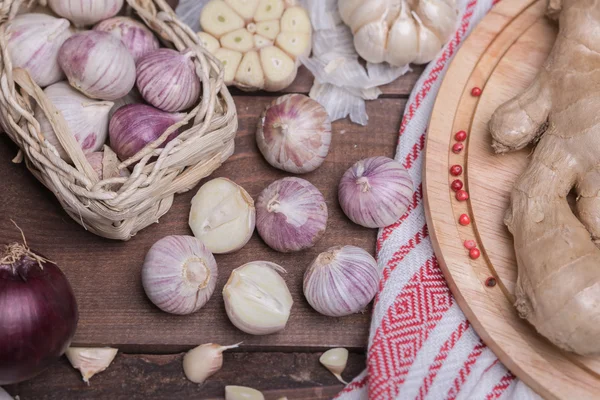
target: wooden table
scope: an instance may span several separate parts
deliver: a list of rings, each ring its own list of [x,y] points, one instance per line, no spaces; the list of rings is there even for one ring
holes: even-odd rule
[[[269,250],[256,234],[240,253],[217,257],[220,270],[218,288],[211,300],[199,313],[185,317],[168,316],[153,307],[143,295],[138,273],[143,255],[155,240],[169,234],[190,234],[187,224],[189,202],[195,191],[177,196],[172,209],[160,222],[139,233],[131,242],[123,243],[104,240],[87,233],[66,215],[52,195],[37,182],[22,165],[10,164],[17,149],[6,136],[0,136],[0,204],[3,210],[0,220],[0,243],[18,240],[18,233],[11,226],[9,217],[18,222],[25,232],[31,247],[44,254],[50,254],[69,277],[79,302],[80,320],[74,343],[80,345],[112,345],[120,349],[120,353],[108,370],[93,378],[89,387],[82,383],[79,374],[64,359],[31,381],[5,388],[22,399],[117,399],[222,398],[224,385],[246,385],[262,390],[268,400],[286,396],[291,399],[329,399],[343,388],[318,362],[320,352],[332,346],[343,346],[352,350],[345,376],[348,380],[363,370],[370,317],[368,312],[336,320],[317,315],[302,297],[301,284],[304,268],[316,254],[333,245],[344,244],[359,245],[374,254],[376,231],[355,226],[343,214],[337,202],[337,183],[344,171],[359,159],[376,155],[394,156],[400,122],[408,95],[423,69],[416,66],[413,71],[384,88],[382,98],[366,103],[370,122],[365,128],[343,120],[333,124],[332,150],[321,169],[304,176],[324,192],[330,211],[327,235],[312,250],[287,256]],[[287,329],[281,334],[258,337],[243,334],[230,325],[225,315],[220,290],[232,269],[257,257],[265,257],[288,268],[287,280],[295,302],[293,313]],[[258,115],[278,93],[245,93],[234,90],[239,119],[239,130],[236,140],[236,152],[213,176],[228,176],[246,188],[254,198],[269,182],[287,175],[268,166],[256,148],[254,137]],[[240,350],[226,353],[223,369],[200,388],[186,380],[181,367],[182,352],[198,344],[210,341],[229,345],[241,340],[245,343]],[[302,68],[298,78],[285,92],[308,93],[312,83],[312,75]],[[144,315],[139,314],[140,307],[146,311]]]

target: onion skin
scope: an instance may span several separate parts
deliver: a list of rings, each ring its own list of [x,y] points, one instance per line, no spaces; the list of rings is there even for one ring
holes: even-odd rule
[[[112,18],[102,21],[95,26],[93,30],[107,32],[120,39],[131,54],[136,62],[142,57],[160,47],[158,40],[152,32],[146,26],[139,22],[128,17],[120,17]]]
[[[77,303],[71,287],[66,277],[58,267],[50,262],[42,262],[43,270],[39,267],[38,262],[24,254],[14,265],[0,264],[0,313],[2,320],[0,326],[0,385],[12,384],[24,381],[37,375],[58,359],[67,349],[75,333],[78,319]]]
[[[189,50],[183,54],[171,49],[163,48],[147,54],[138,61],[136,69],[137,79],[137,86],[143,98],[149,103],[155,107],[168,112],[182,111],[191,107],[198,101],[200,94],[200,81],[197,75],[192,58],[195,54]]]
[[[345,214],[355,223],[365,227],[374,228],[383,228],[396,222],[406,211],[412,201],[413,191],[413,185],[411,177],[401,164],[390,158],[380,156],[366,159],[359,161],[346,171],[339,184],[338,193],[339,202]]]

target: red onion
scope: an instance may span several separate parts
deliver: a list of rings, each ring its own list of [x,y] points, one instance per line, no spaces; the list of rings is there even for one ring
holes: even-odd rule
[[[76,300],[67,278],[55,264],[30,250],[26,244],[14,243],[5,247],[0,256],[0,385],[17,383],[34,377],[56,360],[66,351],[75,333],[78,317]]]
[[[160,45],[157,39],[152,32],[143,24],[128,17],[119,16],[102,21],[95,26],[93,30],[108,32],[120,39],[131,54],[136,62],[142,57],[148,53],[158,49]]]
[[[158,139],[169,127],[183,119],[186,114],[182,113],[177,114],[164,112],[147,105],[139,104],[131,104],[120,108],[115,113],[110,121],[109,130],[109,135],[111,148],[115,151],[120,160],[126,160],[133,156],[141,150],[147,145]],[[163,147],[178,135],[180,131],[176,130],[160,145]]]

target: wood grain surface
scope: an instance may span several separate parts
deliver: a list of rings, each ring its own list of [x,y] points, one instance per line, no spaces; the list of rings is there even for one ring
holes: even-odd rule
[[[429,228],[441,266],[460,306],[484,341],[510,370],[546,399],[597,399],[600,392],[600,358],[585,358],[562,352],[538,334],[526,321],[519,318],[513,306],[517,270],[512,237],[502,222],[514,181],[527,164],[531,148],[501,156],[493,154],[487,125],[492,113],[500,104],[516,95],[529,85],[552,47],[557,28],[543,17],[546,4],[545,0],[505,0],[493,9],[465,43],[451,65],[440,90],[433,113],[427,143],[425,172],[426,206]],[[454,178],[447,171],[454,163],[465,166],[464,181],[471,198],[466,202],[457,202],[449,186]],[[468,130],[469,137],[465,151],[458,155],[451,152],[454,132],[463,129]],[[477,260],[469,259],[463,240],[475,239],[483,255]],[[458,217],[464,213],[471,215],[472,225],[465,227],[458,225]],[[484,88],[482,96],[477,98],[470,95],[471,88],[476,86]],[[495,278],[496,285],[487,286],[488,278]]]

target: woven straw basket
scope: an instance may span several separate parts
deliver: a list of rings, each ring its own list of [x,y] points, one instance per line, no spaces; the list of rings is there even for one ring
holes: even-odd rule
[[[155,222],[170,209],[175,194],[190,190],[203,178],[209,175],[223,163],[234,151],[234,139],[237,128],[237,117],[234,102],[223,82],[223,72],[218,61],[201,45],[197,35],[178,19],[164,0],[127,0],[127,11],[137,15],[167,45],[179,50],[190,48],[196,53],[194,61],[202,86],[200,103],[188,113],[184,120],[172,126],[155,142],[147,146],[133,157],[120,163],[119,168],[134,166],[129,177],[117,177],[100,181],[68,128],[64,119],[24,69],[13,68],[7,49],[6,25],[17,13],[24,0],[0,0],[0,121],[4,130],[19,147],[28,168],[40,182],[53,192],[67,213],[81,225],[97,235],[112,239],[128,240],[140,230]],[[34,117],[35,103],[39,104],[48,117],[59,141],[73,161],[72,166],[60,158],[55,148],[44,139],[40,132],[40,126]],[[181,134],[162,148],[158,148],[171,133],[180,127]],[[35,3],[45,7],[46,0],[30,1],[26,4]]]

